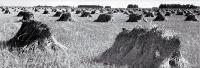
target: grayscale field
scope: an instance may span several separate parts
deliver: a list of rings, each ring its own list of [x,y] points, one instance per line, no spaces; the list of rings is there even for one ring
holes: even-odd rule
[[[199,21],[184,21],[187,16],[181,15],[176,15],[176,13],[172,14],[172,16],[165,16],[166,20],[162,21],[153,21],[156,17],[156,10],[151,12],[155,12],[154,17],[144,17],[143,11],[138,11],[140,10],[132,11],[136,14],[143,14],[143,19],[137,22],[125,22],[129,19],[129,15],[125,14],[122,12],[111,13],[112,17],[112,20],[107,22],[94,22],[100,14],[109,13],[106,9],[103,13],[98,12],[99,8],[94,10],[98,10],[95,14],[91,14],[91,17],[81,17],[80,18],[81,14],[75,14],[77,9],[79,8],[75,8],[75,11],[70,11],[73,8],[55,8],[59,11],[68,9],[71,14],[72,21],[56,21],[61,17],[52,17],[57,12],[52,12],[52,8],[45,8],[50,14],[43,14],[44,9],[39,9],[38,8],[39,12],[35,12],[32,8],[26,8],[26,10],[34,14],[34,20],[39,21],[47,25],[50,29],[51,34],[54,38],[53,39],[55,43],[60,46],[62,50],[54,51],[50,49],[46,51],[41,51],[39,48],[32,52],[26,52],[28,53],[15,51],[10,52],[8,47],[0,50],[0,68],[135,68],[129,64],[124,64],[120,65],[112,63],[97,62],[93,60],[101,57],[104,52],[113,46],[119,33],[123,31],[122,28],[127,28],[125,29],[131,30],[138,27],[146,28],[150,29],[155,26],[158,26],[158,29],[164,31],[169,37],[171,34],[175,34],[179,37],[180,43],[180,47],[179,51],[181,52],[181,56],[185,59],[183,62],[188,64],[189,67],[180,67],[183,68],[200,68],[200,15],[193,13]],[[23,10],[13,7],[7,8],[12,14],[4,14],[4,11],[0,13],[0,36],[1,46],[5,46],[2,41],[6,41],[14,37],[20,28],[21,28],[22,22],[18,22],[23,18],[16,15]],[[196,9],[182,9],[184,10],[193,12],[194,10],[198,10],[200,14],[200,8]],[[87,9],[81,8],[90,12],[94,9]],[[171,10],[169,9],[165,9],[161,12],[165,14],[165,10]],[[161,68],[173,68],[171,67],[158,67]],[[141,10],[149,10],[144,8]],[[113,7],[111,10],[115,10]],[[127,10],[129,9],[121,9],[123,10]],[[130,9],[131,11],[135,9]],[[137,45],[136,43],[132,45]],[[145,68],[144,66],[140,68]],[[152,44],[147,44],[150,45]]]

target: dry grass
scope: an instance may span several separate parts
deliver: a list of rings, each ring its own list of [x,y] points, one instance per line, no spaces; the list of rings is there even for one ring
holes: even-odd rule
[[[157,24],[161,27],[160,29],[172,30],[173,31],[177,33],[181,38],[181,45],[184,46],[180,49],[183,54],[183,58],[184,56],[193,66],[197,66],[194,68],[199,68],[200,66],[200,45],[200,35],[199,37],[200,31],[200,22],[188,22],[184,21],[185,17],[183,16],[177,16],[173,15],[172,17],[167,17],[167,21],[152,22],[152,20],[156,17],[149,18],[145,18],[150,22],[128,22],[130,23],[125,22],[128,18],[128,16],[124,14],[114,14],[113,18],[114,16],[115,21],[110,22],[106,23],[102,23],[92,22],[97,18],[99,14],[97,14],[91,15],[94,17],[89,17],[83,18],[79,17],[80,15],[81,14],[76,14],[72,11],[72,17],[74,17],[75,21],[76,22],[63,22],[55,21],[59,18],[53,17],[52,17],[54,13],[50,12],[50,14],[42,14],[42,10],[41,12],[34,12],[34,15],[36,19],[37,20],[47,24],[50,27],[54,37],[62,44],[68,48],[68,50],[65,50],[64,54],[60,54],[59,52],[57,56],[55,52],[50,52],[53,54],[50,54],[39,51],[35,53],[23,54],[18,54],[16,55],[15,53],[11,54],[6,50],[1,50],[0,53],[0,68],[28,68],[32,67],[47,68],[98,68],[126,68],[129,66],[124,66],[106,65],[99,63],[92,62],[93,58],[95,58],[99,56],[106,50],[111,47],[117,34],[122,31],[121,30],[122,26],[123,27],[131,29],[139,25],[143,26],[148,27],[153,24]],[[21,19],[21,17],[15,17],[18,13],[10,11],[13,13],[4,15],[1,11],[0,14],[0,40],[5,40],[9,39],[14,36],[17,31],[20,27],[22,23],[15,22]],[[200,16],[197,16],[198,19],[200,19]]]

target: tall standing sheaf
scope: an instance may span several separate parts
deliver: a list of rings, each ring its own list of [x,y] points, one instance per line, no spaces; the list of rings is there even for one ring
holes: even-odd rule
[[[177,68],[181,67],[182,68],[183,66],[181,62],[180,62],[182,57],[181,56],[179,48],[181,47],[179,37],[175,36],[165,36],[165,33],[164,35],[163,31],[157,29],[157,27],[155,28],[149,29],[139,28],[135,28],[132,30],[128,30],[124,28],[122,32],[118,34],[112,47],[105,51],[97,60],[98,62],[102,62],[107,64],[111,64],[128,65],[132,68],[172,68],[172,66]],[[165,63],[169,64],[169,67],[161,67],[167,65],[163,63]],[[173,60],[176,59],[178,60]]]

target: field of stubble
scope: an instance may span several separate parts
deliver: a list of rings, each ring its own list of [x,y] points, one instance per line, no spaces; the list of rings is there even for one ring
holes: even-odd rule
[[[92,62],[92,60],[100,55],[106,50],[110,47],[111,47],[114,41],[117,34],[123,30],[120,28],[124,28],[131,29],[138,26],[150,27],[153,25],[157,25],[162,29],[168,31],[177,33],[180,38],[181,42],[181,52],[186,59],[193,65],[200,68],[200,22],[190,22],[184,21],[185,17],[183,16],[178,16],[174,15],[166,18],[169,20],[165,21],[154,22],[151,20],[155,18],[144,18],[148,20],[148,22],[140,21],[142,22],[124,22],[128,19],[128,15],[127,15],[120,13],[114,14],[114,21],[104,23],[92,22],[97,18],[99,14],[97,14],[91,15],[94,17],[80,17],[79,18],[80,14],[74,14],[74,12],[72,12],[72,16],[75,21],[76,22],[61,22],[55,21],[60,17],[52,17],[54,13],[55,12],[50,12],[50,14],[42,14],[43,11],[40,12],[33,12],[34,14],[35,19],[44,23],[48,25],[51,29],[52,35],[62,44],[68,48],[65,52],[66,54],[53,55],[49,56],[45,54],[41,53],[26,55],[22,54],[17,56],[10,53],[6,50],[1,50],[0,53],[0,68],[27,68],[31,67],[42,68],[93,68],[124,68],[128,66],[105,65],[102,63],[98,63]],[[20,27],[21,23],[16,21],[21,20],[21,17],[17,17],[15,16],[19,13],[17,12],[12,12],[12,10],[11,9],[11,14],[4,14],[0,11],[0,40],[7,40],[13,37]],[[200,16],[196,17],[200,20]]]

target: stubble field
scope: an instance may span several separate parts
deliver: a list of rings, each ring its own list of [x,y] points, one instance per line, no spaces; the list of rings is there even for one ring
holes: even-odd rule
[[[1,50],[0,53],[0,68],[27,68],[31,67],[46,68],[98,68],[124,68],[128,66],[105,65],[102,63],[98,63],[91,61],[95,58],[98,58],[103,52],[112,46],[118,33],[122,31],[122,28],[132,29],[132,28],[140,26],[149,28],[155,25],[159,26],[159,30],[160,29],[164,30],[170,33],[175,33],[180,37],[181,43],[181,54],[182,52],[184,58],[186,58],[188,62],[196,68],[200,68],[200,41],[200,22],[184,21],[185,17],[186,16],[181,16],[173,15],[169,17],[166,17],[168,21],[155,21],[157,22],[151,21],[156,17],[149,18],[145,17],[145,20],[146,18],[148,22],[140,21],[142,22],[124,22],[128,19],[128,15],[126,15],[122,13],[113,13],[114,21],[102,23],[100,22],[92,22],[97,18],[99,14],[95,14],[90,17],[80,17],[79,18],[80,14],[76,14],[72,11],[72,18],[76,21],[72,22],[65,22],[55,21],[60,17],[54,17],[52,16],[56,13],[50,11],[50,14],[42,14],[43,10],[39,12],[33,12],[34,14],[35,19],[42,22],[46,24],[51,28],[51,32],[52,34],[60,43],[68,48],[63,53],[65,54],[55,54],[50,56],[39,52],[35,54],[26,55],[24,54],[18,55],[18,56],[13,54],[6,50]],[[21,26],[21,22],[16,22],[22,18],[23,17],[17,17],[15,16],[19,13],[17,12],[12,12],[12,10],[11,9],[11,14],[3,14],[3,12],[0,12],[0,39],[1,41],[6,40],[7,40],[13,37]],[[196,17],[200,20],[200,16]]]

